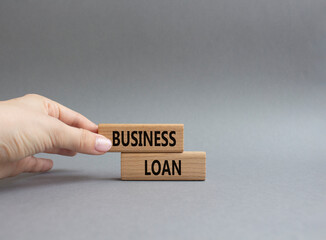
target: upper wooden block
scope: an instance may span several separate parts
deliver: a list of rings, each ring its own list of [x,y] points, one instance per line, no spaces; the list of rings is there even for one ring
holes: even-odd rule
[[[184,125],[182,124],[99,124],[98,133],[108,138],[112,141],[112,146],[109,152],[183,152],[184,146]]]

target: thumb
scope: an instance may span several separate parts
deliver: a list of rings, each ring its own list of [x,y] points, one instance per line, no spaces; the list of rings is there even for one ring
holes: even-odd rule
[[[55,147],[72,150],[72,151],[82,153],[95,155],[99,155],[104,153],[108,151],[112,146],[112,142],[108,139],[103,136],[89,131],[85,129],[72,127],[62,123],[62,126],[59,131],[59,132],[55,138],[56,140]]]

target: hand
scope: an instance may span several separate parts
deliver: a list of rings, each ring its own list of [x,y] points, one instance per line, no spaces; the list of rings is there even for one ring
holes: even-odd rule
[[[0,101],[0,178],[14,176],[23,172],[44,172],[50,170],[53,165],[52,160],[48,159],[34,157],[33,154],[44,152],[46,153],[57,154],[68,156],[74,156],[77,152],[86,154],[101,155],[108,151],[112,145],[111,141],[103,136],[97,134],[98,126],[80,114],[63,106],[56,102],[39,95],[34,94],[30,94],[22,97],[6,101]]]

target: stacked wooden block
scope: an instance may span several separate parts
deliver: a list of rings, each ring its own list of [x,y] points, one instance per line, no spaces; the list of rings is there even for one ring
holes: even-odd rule
[[[206,152],[184,152],[184,124],[99,124],[99,134],[103,135],[112,140],[112,147],[109,152],[121,152],[121,180],[205,180],[206,176]]]

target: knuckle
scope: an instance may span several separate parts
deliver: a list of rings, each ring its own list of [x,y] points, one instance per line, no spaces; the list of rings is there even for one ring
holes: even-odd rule
[[[80,135],[79,142],[77,147],[80,149],[85,149],[87,146],[87,141],[88,131],[84,129],[79,129],[80,133]]]
[[[38,94],[32,93],[30,93],[25,95],[22,97],[29,98],[42,98],[44,97]]]
[[[77,113],[74,113],[72,117],[73,121],[71,123],[72,126],[78,126],[81,122],[81,114]]]
[[[10,157],[12,154],[11,155],[11,150],[9,146],[7,146],[9,145],[3,142],[0,142],[0,160],[4,160],[10,158]]]
[[[59,147],[63,145],[65,135],[64,132],[65,132],[64,129],[65,126],[61,126],[61,124],[52,124],[52,125],[49,129],[49,135],[48,133],[49,139],[49,144],[48,148],[51,149],[57,147]]]
[[[29,162],[29,169],[33,170],[37,168],[38,166],[38,162],[36,158],[34,157],[32,157]]]
[[[33,170],[33,168],[34,170],[37,164],[37,162],[35,158],[36,157],[31,156],[29,157],[28,157],[24,159],[19,162],[18,163],[17,170],[18,168],[19,172],[25,172],[23,171],[29,172]]]
[[[61,114],[59,105],[55,102],[51,101],[48,99],[44,98],[43,100],[44,108],[48,115],[49,115],[55,118],[59,119]]]
[[[11,137],[5,142],[0,142],[0,161],[4,161],[13,162],[28,155],[29,153],[33,151],[31,145],[24,139],[26,139],[23,133],[21,135],[13,137]]]

